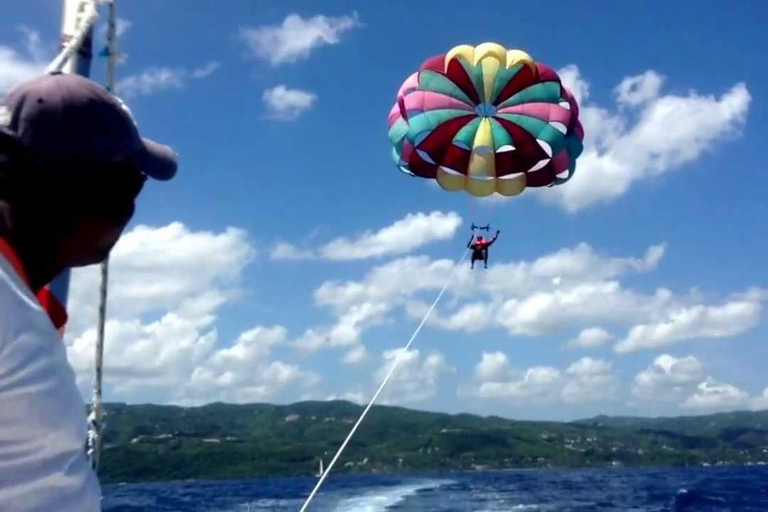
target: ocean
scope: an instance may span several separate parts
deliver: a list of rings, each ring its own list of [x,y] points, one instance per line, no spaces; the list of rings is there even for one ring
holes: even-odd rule
[[[625,512],[688,511],[704,512],[711,511],[768,511],[768,467],[720,467],[665,469],[533,470],[409,475],[330,475],[308,509],[312,511],[363,512],[405,511],[484,512],[519,511],[621,511]],[[246,480],[173,482],[169,483],[104,485],[103,511],[108,512],[164,512],[168,511],[219,512],[298,511],[315,483],[315,478],[262,478]]]

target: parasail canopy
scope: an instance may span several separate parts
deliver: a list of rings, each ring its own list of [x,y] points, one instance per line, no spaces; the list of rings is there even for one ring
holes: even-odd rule
[[[556,72],[521,50],[508,50],[496,43],[484,43],[476,47],[461,45],[428,60],[402,84],[388,118],[389,138],[393,146],[393,157],[398,168],[409,175],[435,180],[444,190],[465,191],[475,196],[487,196],[496,193],[509,197],[519,194],[527,187],[559,186],[573,177],[577,157],[582,153],[584,132],[579,120],[579,107],[571,92],[562,84]]]

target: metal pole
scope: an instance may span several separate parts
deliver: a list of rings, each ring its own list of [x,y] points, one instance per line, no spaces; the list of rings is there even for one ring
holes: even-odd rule
[[[60,50],[66,46],[78,31],[82,24],[86,21],[88,2],[81,0],[63,0],[63,11],[60,44]],[[91,27],[86,34],[79,48],[69,58],[62,68],[63,72],[89,77],[91,68],[93,30]],[[68,268],[54,279],[48,287],[62,305],[66,306],[69,292],[70,272]]]

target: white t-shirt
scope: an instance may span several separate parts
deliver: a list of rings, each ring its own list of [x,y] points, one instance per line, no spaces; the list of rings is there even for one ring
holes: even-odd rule
[[[97,479],[89,464],[85,451],[86,431],[86,410],[77,386],[74,373],[67,359],[65,346],[48,316],[32,292],[7,259],[0,254],[0,512],[41,511],[67,511],[88,512],[101,510],[101,490]]]

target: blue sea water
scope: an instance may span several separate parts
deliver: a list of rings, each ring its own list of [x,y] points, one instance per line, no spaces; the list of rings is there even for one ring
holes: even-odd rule
[[[416,475],[330,475],[308,509],[312,511],[361,512],[407,511],[480,512],[523,511],[621,511],[625,512],[688,511],[768,511],[768,467],[710,467],[678,469],[529,470]],[[298,511],[316,482],[314,478],[265,478],[261,479],[222,481],[194,481],[167,483],[105,485],[103,507],[105,512],[164,512],[168,511],[219,512]]]

